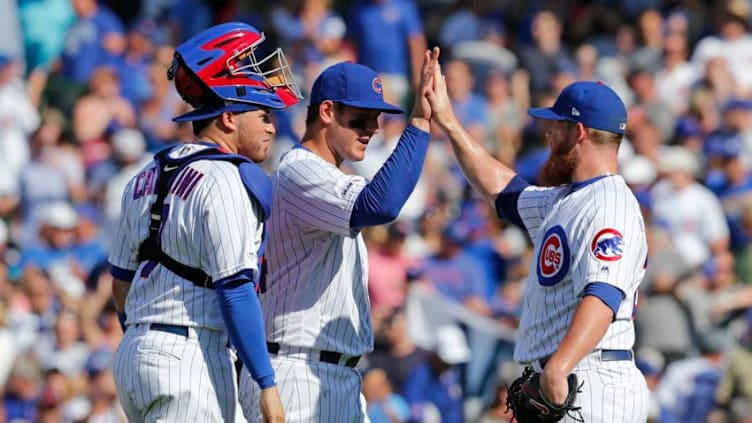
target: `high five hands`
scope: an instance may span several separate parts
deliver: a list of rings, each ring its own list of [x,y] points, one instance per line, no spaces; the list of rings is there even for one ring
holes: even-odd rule
[[[447,90],[445,80],[438,61],[440,54],[440,48],[434,46],[432,50],[426,50],[421,68],[420,81],[416,93],[411,119],[411,123],[418,128],[429,131],[429,120],[435,123],[445,132],[449,126],[454,125],[456,121]]]
[[[411,123],[420,129],[427,131],[430,129],[429,122],[432,116],[432,112],[431,105],[428,100],[427,95],[428,91],[432,88],[435,70],[438,66],[438,59],[440,51],[438,47],[435,47],[431,50],[426,50],[424,54],[424,59],[422,64],[419,83],[417,89],[411,117]]]

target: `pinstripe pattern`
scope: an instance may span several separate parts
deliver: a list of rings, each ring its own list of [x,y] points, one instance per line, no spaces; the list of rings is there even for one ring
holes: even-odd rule
[[[604,282],[618,287],[625,295],[616,315],[616,321],[612,323],[597,349],[630,349],[634,343],[634,327],[631,319],[635,293],[644,275],[644,265],[647,254],[644,222],[635,198],[620,176],[609,176],[574,191],[567,187],[526,189],[519,198],[518,209],[521,217],[536,246],[536,254],[531,265],[531,279],[525,286],[524,308],[514,358],[521,362],[529,362],[552,355],[557,348],[568,328],[577,306],[584,287],[591,282]],[[552,286],[543,286],[536,280],[543,237],[547,230],[557,224],[563,227],[570,253],[569,273],[564,276],[562,281]],[[591,251],[591,243],[597,232],[604,228],[614,228],[624,235],[623,256],[619,261],[605,262],[596,258]],[[602,206],[593,207],[594,203]]]
[[[138,195],[144,188],[139,185],[154,168],[153,162],[130,181],[123,194],[122,216],[113,238],[113,248],[109,260],[114,266],[137,271],[125,303],[128,329],[117,353],[115,375],[119,393],[131,421],[161,420],[172,421],[233,421],[236,401],[232,352],[228,351],[226,330],[215,290],[201,288],[158,265],[150,271],[137,261],[138,247],[148,234],[149,210],[157,195]],[[262,237],[262,224],[256,217],[260,212],[260,205],[250,201],[235,165],[227,162],[200,160],[187,165],[176,178],[176,183],[164,202],[169,205],[161,234],[162,249],[172,258],[189,266],[201,268],[215,280],[229,276],[245,269],[257,269],[257,253]],[[147,330],[148,322],[190,327],[193,337],[186,338],[168,333]],[[202,147],[193,144],[176,147],[175,152],[190,152]]]
[[[268,340],[284,345],[334,351],[350,355],[362,355],[372,350],[373,338],[370,323],[370,304],[367,287],[367,251],[360,232],[350,228],[350,216],[356,198],[367,183],[362,177],[344,174],[336,167],[303,148],[295,148],[285,155],[274,175],[273,214],[268,222],[269,227],[267,291],[261,298]]]
[[[224,422],[233,421],[236,411],[235,371],[232,362],[232,351],[227,348],[227,336],[220,332],[207,329],[193,329],[188,337],[150,330],[146,324],[130,325],[117,351],[114,364],[115,379],[120,402],[130,422],[165,421],[191,421]]]
[[[579,187],[566,186],[551,188],[530,187],[521,194],[517,208],[536,249],[531,266],[530,278],[525,287],[524,306],[514,354],[515,360],[525,363],[533,362],[536,371],[543,371],[536,360],[548,357],[555,352],[569,327],[586,285],[593,282],[607,283],[620,289],[625,295],[611,324],[595,349],[632,349],[635,338],[632,315],[636,291],[644,276],[644,266],[647,254],[644,222],[636,200],[621,176],[608,176]],[[584,358],[573,370],[584,384],[575,404],[581,407],[582,417],[586,423],[633,423],[646,421],[649,401],[645,379],[632,361],[601,362],[599,352],[594,352]],[[621,258],[612,260],[606,255],[596,256],[593,246],[603,230],[616,231],[622,235]],[[574,423],[578,420],[568,416],[562,422]],[[551,269],[560,269],[560,275]],[[557,268],[559,256],[562,262]]]
[[[273,213],[268,222],[269,227],[267,291],[260,296],[265,319],[267,339],[284,347],[272,360],[288,422],[359,422],[364,420],[365,410],[359,399],[361,379],[358,371],[344,366],[319,362],[317,354],[311,353],[302,358],[287,354],[291,348],[334,351],[354,357],[372,351],[373,337],[370,321],[370,303],[367,286],[367,251],[360,231],[350,228],[350,217],[356,198],[367,183],[362,177],[344,174],[341,170],[304,148],[294,148],[283,157],[273,177]],[[250,421],[258,421],[258,389],[247,374],[243,371],[240,397],[244,412]]]
[[[650,396],[644,376],[636,367],[632,361],[619,361],[601,362],[597,352],[585,357],[573,370],[582,384],[574,405],[580,407],[584,423],[628,423],[643,422],[647,420]],[[582,423],[569,416],[560,421],[570,423]],[[540,366],[536,361],[533,366],[536,372],[543,372]]]
[[[368,421],[365,411],[365,402],[361,393],[361,376],[357,370],[343,366],[283,355],[272,357],[272,364],[279,381],[284,381],[278,385],[286,413],[285,421],[292,423],[315,422],[340,423],[362,423]],[[249,423],[263,423],[258,406],[259,388],[247,372],[243,372],[240,383],[241,403]]]

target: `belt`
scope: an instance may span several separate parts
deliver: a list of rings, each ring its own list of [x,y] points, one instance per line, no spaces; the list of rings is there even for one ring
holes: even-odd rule
[[[337,352],[332,351],[320,350],[319,353],[319,361],[332,364],[340,364],[341,359],[344,354]],[[269,353],[274,355],[278,354],[281,348],[279,343],[267,342],[267,348]],[[359,356],[352,356],[345,361],[343,365],[347,367],[354,368],[358,363],[361,357]]]
[[[617,361],[631,361],[633,358],[633,354],[632,350],[616,350],[604,349],[595,352],[600,354],[600,359],[602,362]],[[540,367],[544,369],[550,357],[539,360]]]
[[[189,334],[188,327],[167,324],[157,323],[153,323],[149,325],[149,329],[151,330],[164,332],[182,336],[187,338]]]
[[[189,336],[189,328],[185,326],[157,323],[150,323],[149,326],[149,330],[157,331],[174,334],[188,338]],[[230,348],[231,344],[228,336],[226,347]]]

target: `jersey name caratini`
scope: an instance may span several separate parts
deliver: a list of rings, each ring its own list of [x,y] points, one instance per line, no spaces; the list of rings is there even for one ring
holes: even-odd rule
[[[262,240],[263,223],[257,218],[263,212],[257,201],[251,201],[235,164],[218,160],[198,160],[187,165],[177,174],[165,201],[165,211],[161,231],[162,250],[173,259],[188,266],[202,269],[215,281],[235,274],[245,269],[258,270],[257,252]],[[142,323],[160,323],[225,330],[216,292],[212,289],[199,287],[168,270],[164,266],[138,262],[137,255],[140,244],[147,238],[150,219],[150,207],[157,197],[155,192],[156,166],[152,161],[128,183],[122,198],[122,218],[113,236],[114,244],[109,260],[114,266],[136,271],[125,305],[129,324]],[[170,158],[176,158],[193,153],[198,149],[207,147],[198,144],[186,144],[172,151]],[[254,229],[250,231],[236,230],[240,223]]]
[[[350,220],[355,200],[366,185],[366,180],[360,176],[346,174],[336,167],[304,148],[293,148],[283,158],[273,177],[273,213],[268,222],[269,240],[265,256],[268,261],[267,290],[260,296],[265,320],[268,340],[289,346],[333,351],[355,356],[371,351],[373,343],[367,282],[368,271],[367,250],[360,231],[350,227]]]
[[[637,298],[637,289],[644,276],[647,254],[645,228],[638,202],[620,175],[609,175],[578,184],[549,188],[530,186],[521,193],[517,205],[518,212],[536,248],[532,257],[530,274],[525,287],[524,304],[514,356],[517,362],[530,362],[550,356],[556,351],[570,325],[576,309],[588,284],[603,283],[615,286],[624,294],[614,320],[595,349],[631,349],[635,340],[633,313]]]

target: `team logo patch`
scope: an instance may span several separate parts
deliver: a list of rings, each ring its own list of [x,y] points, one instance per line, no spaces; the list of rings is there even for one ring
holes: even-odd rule
[[[570,252],[568,243],[565,232],[561,226],[557,225],[547,230],[543,238],[538,256],[537,273],[539,283],[544,286],[552,286],[562,281],[568,272],[570,259]]]
[[[607,261],[611,262],[620,260],[622,258],[624,241],[621,233],[615,229],[611,228],[606,228],[599,231],[594,237],[591,243],[591,251],[596,258],[603,261]]]
[[[383,89],[382,81],[381,81],[380,77],[376,76],[372,81],[372,87],[374,91],[378,93],[382,93]]]

